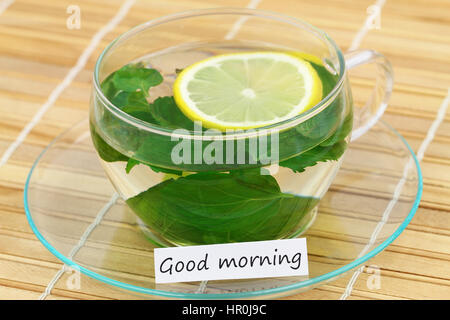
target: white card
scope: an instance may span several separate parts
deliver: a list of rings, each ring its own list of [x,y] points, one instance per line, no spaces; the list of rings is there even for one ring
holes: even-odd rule
[[[301,276],[308,275],[308,266],[306,238],[249,242],[193,246],[162,248],[155,248],[154,253],[156,283],[166,283],[211,280],[238,279],[292,276]]]

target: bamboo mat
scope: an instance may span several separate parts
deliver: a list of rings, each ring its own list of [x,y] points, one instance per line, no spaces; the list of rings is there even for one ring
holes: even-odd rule
[[[124,299],[137,297],[81,275],[81,289],[71,290],[65,285],[68,276],[62,268],[62,263],[45,249],[32,232],[25,217],[22,197],[26,177],[33,162],[41,151],[55,136],[87,116],[93,66],[102,49],[117,36],[133,26],[153,18],[179,11],[209,7],[251,7],[283,13],[306,20],[327,32],[343,50],[362,48],[375,49],[386,55],[394,65],[395,83],[393,95],[383,119],[399,131],[418,154],[424,177],[424,191],[420,206],[414,218],[405,231],[385,250],[370,260],[359,270],[310,291],[287,297],[288,299],[450,299],[450,113],[448,109],[450,90],[450,2],[443,0],[389,0],[385,1],[363,0],[317,0],[313,2],[298,0],[135,0],[68,1],[54,0],[0,0],[0,152],[0,287],[0,299]],[[81,10],[81,29],[66,28],[67,8],[75,3]],[[367,282],[373,272],[373,266],[380,270],[380,287],[369,290]],[[367,89],[356,81],[353,88],[356,101],[361,100]],[[380,9],[380,29],[370,27],[370,22],[376,9]]]

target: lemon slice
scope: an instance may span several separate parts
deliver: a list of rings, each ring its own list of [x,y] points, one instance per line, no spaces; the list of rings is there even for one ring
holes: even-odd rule
[[[322,97],[322,83],[316,72],[309,62],[300,56],[296,56],[290,53],[274,52],[251,52],[219,55],[198,62],[184,69],[178,76],[174,84],[174,96],[176,104],[187,117],[194,121],[200,121],[203,127],[219,129],[223,131],[227,129],[249,129],[273,124],[293,117],[307,110],[319,102]]]

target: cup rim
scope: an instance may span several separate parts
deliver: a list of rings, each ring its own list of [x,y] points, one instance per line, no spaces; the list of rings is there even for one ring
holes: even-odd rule
[[[99,78],[100,66],[107,53],[112,50],[122,42],[142,31],[171,21],[202,16],[215,15],[230,15],[256,17],[273,20],[289,24],[295,27],[304,29],[312,33],[321,40],[331,45],[337,55],[339,67],[339,75],[338,80],[332,90],[313,107],[295,116],[276,123],[248,130],[237,131],[231,134],[220,132],[209,132],[200,136],[198,131],[183,129],[187,134],[181,133],[179,129],[175,134],[177,138],[186,139],[217,140],[224,140],[255,137],[264,134],[269,134],[275,131],[282,131],[293,127],[309,119],[320,112],[328,106],[340,92],[347,72],[344,57],[342,51],[328,34],[322,30],[301,19],[291,17],[287,15],[266,10],[243,8],[209,8],[205,9],[197,9],[184,11],[159,17],[140,24],[123,33],[114,39],[111,43],[107,45],[98,58],[94,67],[93,80],[94,89],[98,97],[106,108],[116,116],[129,124],[142,130],[161,135],[170,136],[174,136],[174,130],[146,122],[138,118],[133,117],[116,106],[106,97],[101,89]]]

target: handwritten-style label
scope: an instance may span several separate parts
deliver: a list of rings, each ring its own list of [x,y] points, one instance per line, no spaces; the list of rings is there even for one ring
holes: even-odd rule
[[[211,280],[240,279],[308,275],[308,266],[306,238],[249,242],[195,246],[160,248],[155,248],[154,253],[156,283],[166,283]]]

